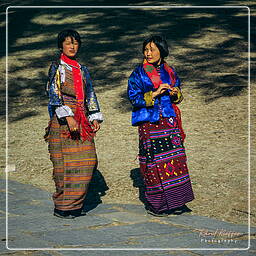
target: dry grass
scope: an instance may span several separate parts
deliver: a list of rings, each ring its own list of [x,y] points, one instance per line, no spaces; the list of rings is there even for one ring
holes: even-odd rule
[[[182,79],[185,99],[181,105],[184,128],[187,134],[186,147],[189,167],[196,199],[189,204],[194,214],[208,216],[227,221],[246,224],[248,216],[248,106],[246,41],[241,30],[247,28],[241,25],[240,29],[231,31],[226,24],[216,22],[213,18],[217,14],[204,11],[178,14],[171,23],[158,13],[153,13],[164,20],[158,24],[165,33],[165,27],[177,25],[181,14],[185,25],[191,23],[198,27],[194,33],[190,33],[190,28],[186,28],[184,39],[180,40],[171,39],[172,47],[172,55],[167,61],[175,66]],[[99,169],[103,175],[110,189],[103,198],[103,202],[112,202],[141,204],[138,198],[138,189],[134,187],[130,175],[132,170],[139,167],[136,159],[138,145],[137,128],[131,127],[129,105],[125,97],[128,76],[136,63],[140,61],[140,49],[142,40],[148,33],[141,30],[126,33],[121,29],[127,29],[126,24],[104,24],[109,30],[114,38],[118,36],[118,41],[112,41],[101,27],[101,23],[95,18],[105,16],[104,11],[95,12],[66,21],[74,24],[84,37],[88,38],[85,44],[92,46],[89,52],[81,52],[81,61],[89,65],[95,84],[97,94],[105,120],[96,138],[97,151],[99,160]],[[46,10],[33,16],[23,32],[12,36],[9,58],[9,147],[8,162],[16,166],[16,172],[10,172],[9,177],[23,183],[28,183],[53,192],[52,168],[47,149],[47,145],[43,140],[44,129],[47,125],[48,119],[46,100],[43,96],[43,88],[50,58],[54,55],[55,42],[51,41],[58,30],[64,28],[63,23],[58,23],[56,27],[47,29],[28,37],[41,25],[52,25],[61,15],[51,14],[51,20],[46,19]],[[253,189],[251,205],[251,222],[256,225],[255,193]],[[234,23],[238,22],[235,17],[246,17],[244,12],[232,14]],[[255,103],[251,105],[252,120],[255,121]],[[211,24],[203,26],[205,18],[213,19]],[[153,31],[157,29],[152,23],[147,26]],[[124,10],[122,19],[127,19],[128,15]],[[255,185],[255,179],[251,175],[251,184]],[[255,135],[255,127],[250,131]],[[83,17],[86,24],[80,23]],[[252,89],[253,98],[256,92]],[[136,15],[132,21],[136,23]],[[127,48],[127,55],[123,54]],[[251,150],[253,156],[256,151]]]

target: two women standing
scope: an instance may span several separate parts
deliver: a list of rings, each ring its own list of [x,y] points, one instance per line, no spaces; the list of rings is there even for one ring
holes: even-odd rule
[[[164,216],[168,213],[189,211],[185,204],[193,199],[193,193],[186,163],[186,157],[183,142],[185,136],[182,129],[179,108],[175,105],[182,101],[182,96],[180,88],[180,81],[175,71],[163,59],[168,56],[168,47],[166,41],[157,35],[147,39],[143,44],[144,62],[134,70],[129,79],[128,86],[128,97],[133,106],[132,119],[132,125],[139,127],[139,152],[140,168],[146,188],[145,196],[147,200],[147,207],[148,213],[158,216]],[[49,67],[48,84],[46,90],[49,96],[49,103],[48,108],[50,116],[50,120],[45,137],[49,144],[50,158],[53,164],[53,177],[56,187],[56,191],[53,195],[55,208],[54,215],[63,218],[73,218],[85,214],[82,209],[92,175],[97,163],[97,159],[93,137],[99,129],[103,119],[87,68],[77,62],[76,56],[81,45],[80,35],[75,30],[65,30],[58,34],[58,46],[60,50],[60,58]]]

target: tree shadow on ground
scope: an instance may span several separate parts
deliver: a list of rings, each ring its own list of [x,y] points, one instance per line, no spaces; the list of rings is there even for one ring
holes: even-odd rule
[[[102,203],[101,197],[105,195],[106,195],[106,191],[109,189],[103,176],[99,170],[97,169],[96,168],[93,172],[92,178],[90,183],[89,186],[87,194],[84,202],[83,209],[84,211],[88,212],[93,209],[97,207],[98,205]]]
[[[38,105],[47,107],[48,101],[44,87],[46,84],[45,74],[42,72],[38,72],[38,79],[21,78],[17,80],[16,79],[12,80],[8,87],[8,117],[10,122],[19,121],[32,116],[36,116],[40,114],[37,108]],[[6,107],[5,102],[5,98],[1,103],[2,107],[0,109],[0,115],[4,116]],[[5,88],[0,88],[0,94],[5,96]]]
[[[133,185],[134,187],[139,189],[139,199],[144,205],[146,209],[150,206],[149,205],[145,197],[145,185],[139,168],[135,168],[130,171],[130,177],[133,182]]]
[[[47,99],[43,99],[42,94],[46,80],[46,74],[41,71],[57,57],[53,52],[56,47],[56,37],[59,31],[68,28],[73,28],[79,31],[83,40],[82,50],[79,54],[79,58],[90,70],[97,92],[116,88],[127,85],[128,71],[131,73],[134,68],[134,59],[142,59],[141,46],[144,39],[149,35],[155,33],[165,35],[170,45],[171,55],[167,61],[172,62],[173,57],[181,64],[173,63],[180,77],[186,84],[193,83],[195,89],[200,89],[208,102],[221,97],[229,97],[241,94],[247,86],[247,67],[240,65],[247,62],[247,41],[248,37],[247,28],[247,8],[211,9],[196,9],[191,8],[175,9],[134,9],[116,8],[106,9],[60,8],[26,9],[10,8],[8,16],[8,38],[9,66],[8,70],[10,75],[8,80],[9,96],[15,100],[9,100],[9,115],[15,113],[16,98],[28,97],[31,101],[29,106],[45,105]],[[116,105],[122,112],[131,111],[124,91]],[[136,4],[144,5],[145,1],[130,1],[129,5]],[[206,5],[209,1],[197,1],[198,5]],[[31,74],[38,70],[37,78],[30,78]],[[44,5],[51,5],[53,1],[46,1]],[[84,1],[77,1],[76,5],[83,5]],[[24,1],[24,4],[30,4],[34,1]],[[216,33],[216,42],[211,38]],[[27,93],[28,87],[34,91]],[[176,48],[174,57],[171,51]],[[0,98],[3,108],[5,102]],[[0,58],[5,54],[2,49]],[[208,34],[210,42],[206,41]],[[104,0],[99,3],[104,5]],[[87,2],[93,4],[93,0]],[[109,6],[115,2],[109,2]],[[22,119],[22,115],[16,119]]]

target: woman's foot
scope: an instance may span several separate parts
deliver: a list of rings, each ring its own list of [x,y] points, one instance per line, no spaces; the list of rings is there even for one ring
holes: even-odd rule
[[[81,216],[83,216],[87,215],[87,211],[86,211],[82,209],[81,212]]]
[[[192,212],[192,210],[185,205],[184,205],[180,207],[179,207],[169,210],[169,214],[180,215],[186,212]]]
[[[168,214],[164,212],[162,213],[156,213],[150,210],[146,210],[147,213],[156,217],[167,217],[168,215]]]
[[[71,215],[71,211],[65,211],[59,210],[55,208],[54,211],[54,216],[61,218],[68,219],[72,219],[76,217]]]
[[[81,209],[77,209],[75,210],[71,210],[70,213],[72,217],[73,215],[74,219],[76,217],[85,216],[86,214],[86,212]]]

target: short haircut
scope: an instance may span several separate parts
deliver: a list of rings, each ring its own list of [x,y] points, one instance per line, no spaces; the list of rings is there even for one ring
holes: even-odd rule
[[[148,43],[153,42],[157,47],[159,49],[161,58],[163,58],[167,57],[169,53],[168,46],[166,41],[162,36],[156,35],[152,35],[143,42],[143,46],[142,51],[144,55],[145,48]]]
[[[81,38],[78,32],[74,30],[70,29],[67,30],[64,30],[59,33],[57,38],[58,44],[58,48],[62,49],[63,47],[63,43],[67,37],[69,37],[73,38],[78,42],[79,46],[80,49],[81,43]]]

